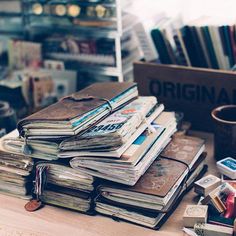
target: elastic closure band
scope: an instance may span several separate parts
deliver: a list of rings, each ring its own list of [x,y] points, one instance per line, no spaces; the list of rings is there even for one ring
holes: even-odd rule
[[[173,205],[177,202],[179,195],[179,194],[183,189],[185,186],[185,190],[183,191],[186,191],[188,186],[187,185],[187,181],[189,177],[191,170],[190,166],[185,162],[183,161],[168,157],[162,156],[161,157],[161,158],[169,160],[172,160],[180,163],[186,166],[188,170],[188,172],[181,184],[180,186],[182,187],[178,190],[178,195],[177,195],[178,197],[173,201],[171,205]],[[168,211],[159,211],[157,212],[164,213],[168,213]]]
[[[36,194],[37,200],[39,200],[41,195],[42,195],[43,192],[47,183],[47,172],[49,168],[49,166],[43,165],[45,166],[40,166],[36,167],[36,173],[35,184],[35,188],[34,193]]]
[[[93,96],[88,95],[83,97],[77,97],[75,96],[77,95],[73,94],[62,98],[60,101],[67,99],[72,100],[77,102],[84,101],[88,101],[96,99],[99,100],[104,101],[108,104],[108,108],[109,108],[111,114],[113,112],[113,108],[111,103],[110,100],[109,100],[105,98]]]

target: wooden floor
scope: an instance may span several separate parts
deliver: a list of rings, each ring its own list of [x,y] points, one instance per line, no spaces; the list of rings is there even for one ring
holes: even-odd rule
[[[146,236],[172,236],[183,235],[182,230],[182,216],[187,204],[196,203],[197,201],[196,194],[192,191],[185,196],[181,204],[160,231],[156,231],[133,225],[128,223],[120,222],[116,222],[109,218],[100,216],[88,216],[74,212],[50,206],[46,206],[42,209],[32,213],[26,212],[24,208],[26,201],[13,198],[2,195],[0,195],[0,236],[78,236]],[[200,136],[206,138],[208,155],[207,160],[209,167],[209,173],[217,174],[213,156],[213,150],[212,146],[213,139],[211,134],[196,133]]]

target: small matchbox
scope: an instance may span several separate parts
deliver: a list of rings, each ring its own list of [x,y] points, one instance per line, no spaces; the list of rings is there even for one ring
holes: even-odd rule
[[[233,234],[233,229],[228,227],[215,225],[210,224],[206,224],[202,223],[204,224],[195,224],[194,226],[194,230],[197,235],[212,236],[232,236]]]
[[[207,220],[208,206],[202,205],[188,205],[184,213],[183,219],[184,223],[184,227],[195,227],[193,226],[197,223],[206,223]]]
[[[236,160],[230,157],[228,157],[222,160],[217,162],[217,166],[221,174],[225,175],[230,178],[232,179],[236,179]]]
[[[213,190],[219,186],[221,185],[221,179],[213,175],[208,175],[204,177],[196,182],[195,182],[194,186],[194,190],[197,194],[202,195],[205,197],[206,196]]]

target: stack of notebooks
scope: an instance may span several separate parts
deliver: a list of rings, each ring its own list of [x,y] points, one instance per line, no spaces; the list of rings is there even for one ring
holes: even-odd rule
[[[100,213],[153,228],[158,228],[172,212],[183,195],[191,185],[205,170],[204,159],[204,141],[200,139],[186,136],[173,136],[177,130],[176,112],[165,112],[163,104],[158,103],[157,99],[151,96],[147,97],[138,96],[136,84],[132,83],[102,83],[93,85],[77,93],[67,97],[55,104],[26,118],[18,123],[18,132],[14,131],[3,138],[2,145],[7,152],[13,152],[20,157],[24,154],[24,168],[28,168],[25,161],[35,159],[35,176],[34,197],[41,202],[71,209],[90,214],[95,210]],[[10,172],[6,170],[6,176]]]
[[[207,168],[204,163],[206,155],[204,152],[204,141],[198,138],[186,136],[176,136],[161,154],[159,158],[155,160],[147,171],[134,186],[130,187],[119,184],[115,184],[111,182],[103,183],[98,187],[99,195],[96,200],[96,205],[95,210],[100,213],[117,219],[121,219],[130,222],[152,228],[158,229],[167,219],[172,213],[177,206],[184,194],[191,186],[194,181],[204,174]]]
[[[66,208],[83,212],[90,214],[92,213],[94,194],[94,188],[95,180],[92,176],[81,173],[72,169],[71,167],[61,163],[47,162],[40,162],[36,165],[35,192],[38,199],[44,203]]]
[[[110,114],[136,98],[138,95],[137,87],[135,83],[96,83],[76,93],[64,98],[58,102],[22,120],[18,123],[18,131],[13,132],[5,141],[5,149],[19,153],[23,153],[36,159],[51,160],[57,160],[60,149],[59,147],[61,142],[68,138],[72,139],[84,132]]]
[[[151,32],[152,38],[158,52],[161,63],[166,64],[175,64],[198,67],[230,70],[236,64],[236,56],[235,25],[235,19],[217,19],[210,17],[202,16],[184,25],[183,24],[180,18],[171,19],[167,17],[161,19],[160,21]]]
[[[171,112],[162,112],[160,115],[160,110],[156,115],[148,117],[144,123],[136,129],[135,133],[130,137],[128,141],[122,144],[119,148],[112,151],[105,151],[103,150],[78,152],[77,156],[70,161],[72,167],[82,172],[104,179],[133,186],[158,156],[160,153],[170,141],[170,138],[176,130],[176,125],[175,113]],[[151,122],[148,128],[146,122]],[[108,141],[110,140],[108,135]]]
[[[77,140],[77,136],[80,136],[112,113],[128,104],[137,98],[138,94],[136,83],[98,83],[92,85],[81,91],[64,98],[58,102],[30,116],[19,122],[18,129],[3,138],[3,147],[9,152],[13,152],[26,157],[34,159],[36,165],[34,193],[36,198],[42,202],[59,206],[83,212],[90,213],[93,205],[95,179],[92,176],[73,169],[69,166],[68,160],[60,160],[60,147],[62,142],[73,142],[73,139]],[[156,99],[145,101],[142,107],[146,106],[151,109],[156,103]],[[133,121],[139,123],[142,117],[136,117]]]
[[[120,108],[138,96],[137,85],[131,82],[119,83],[108,82],[106,83],[96,83],[78,92],[63,98],[58,102],[24,119],[19,122],[18,129],[21,136],[28,139],[39,140],[45,140],[58,141],[71,136],[80,134],[81,133],[88,129],[111,113]]]
[[[0,139],[0,192],[8,195],[13,196],[24,199],[31,199],[32,182],[33,178],[32,174],[33,170],[33,162],[32,158],[26,156],[18,153],[6,151],[3,146],[4,137]]]

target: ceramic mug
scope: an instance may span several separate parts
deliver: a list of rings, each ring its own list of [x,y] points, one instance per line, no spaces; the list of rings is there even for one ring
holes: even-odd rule
[[[236,105],[223,105],[225,106],[221,106],[214,109],[211,114],[215,124],[214,132],[215,136],[214,147],[216,160],[220,160],[226,157],[231,157],[236,159]]]

